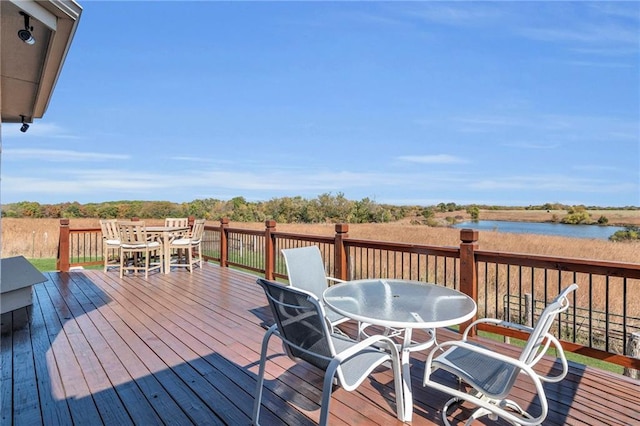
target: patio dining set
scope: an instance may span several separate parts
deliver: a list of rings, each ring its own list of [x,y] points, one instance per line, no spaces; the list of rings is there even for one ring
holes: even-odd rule
[[[337,383],[348,391],[354,390],[378,368],[392,368],[396,413],[398,420],[407,423],[412,422],[413,402],[410,368],[410,353],[429,349],[422,384],[450,396],[442,410],[442,422],[449,426],[451,413],[463,404],[470,407],[472,412],[465,424],[469,425],[484,415],[495,421],[498,417],[512,424],[525,425],[543,424],[549,410],[543,384],[559,382],[568,374],[568,364],[561,345],[550,330],[557,316],[569,308],[569,297],[577,288],[576,284],[569,285],[548,303],[534,328],[492,318],[473,319],[478,308],[472,298],[454,289],[426,282],[397,279],[373,279],[341,281],[326,276],[320,250],[316,245],[282,250],[288,273],[289,285],[260,278],[256,281],[264,290],[274,321],[264,335],[253,412],[253,424],[259,424],[266,364],[274,356],[268,354],[270,337],[279,337],[287,355],[296,362],[307,362],[324,371],[323,390],[320,406],[320,425],[328,424],[332,387]],[[529,337],[518,358],[501,354],[470,340],[473,331],[480,323],[489,323],[527,333]],[[522,376],[537,394],[538,403],[524,409],[517,402],[515,383]],[[460,324],[466,325],[460,340],[437,342],[437,329]],[[560,367],[545,373],[533,369],[548,352],[554,348]],[[351,336],[340,327],[348,321],[356,322],[357,335]],[[453,375],[457,380],[448,380],[447,375]],[[414,333],[417,329],[427,333]]]
[[[147,226],[144,221],[136,221],[112,219],[106,219],[100,220],[103,239],[104,273],[113,268],[118,268],[122,279],[125,272],[142,273],[147,280],[149,272],[158,271],[166,274],[170,273],[172,267],[180,267],[185,268],[192,272],[195,266],[202,267],[203,260],[202,255],[201,243],[204,232],[205,219],[196,219],[191,226],[188,218],[166,218],[164,226]]]

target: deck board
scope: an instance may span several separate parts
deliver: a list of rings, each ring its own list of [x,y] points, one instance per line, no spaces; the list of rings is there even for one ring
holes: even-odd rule
[[[250,424],[261,343],[271,317],[264,294],[252,275],[208,264],[192,273],[177,270],[168,275],[152,274],[147,281],[140,277],[126,276],[121,280],[116,270],[108,272],[83,270],[66,273],[47,273],[47,282],[35,285],[33,306],[2,315],[0,408],[3,424],[97,425],[158,424]],[[570,374],[559,384],[546,384],[550,409],[546,424],[636,424],[640,422],[640,383],[635,380],[572,363]],[[277,339],[271,339],[260,423],[300,425],[313,424],[318,421],[322,382],[321,373],[309,365],[295,363],[285,356]],[[338,425],[371,424],[402,425],[396,418],[393,378],[389,369],[379,369],[353,393],[335,388],[331,402],[330,423]],[[411,364],[414,399],[414,425],[441,424],[440,409],[448,397],[421,385],[426,353],[414,353]],[[514,392],[516,399],[529,404],[533,397],[530,388],[519,381]],[[514,353],[515,349],[505,344],[489,343],[499,352]],[[456,419],[464,419],[470,408],[463,406],[455,412]],[[456,337],[452,331],[438,331],[439,340]],[[437,372],[446,380],[453,380],[444,372]],[[484,420],[477,424],[501,424]],[[346,331],[356,331],[352,324]]]

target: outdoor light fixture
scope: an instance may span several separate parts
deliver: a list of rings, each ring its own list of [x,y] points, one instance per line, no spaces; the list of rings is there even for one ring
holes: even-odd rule
[[[32,45],[35,43],[35,39],[30,31],[33,31],[33,27],[29,25],[30,16],[25,13],[21,11],[20,14],[24,16],[24,22],[25,28],[18,31],[18,36],[21,40],[27,44]]]
[[[22,114],[21,116],[22,120],[22,125],[20,129],[21,132],[25,133],[29,128],[29,124],[25,123],[25,118]]]

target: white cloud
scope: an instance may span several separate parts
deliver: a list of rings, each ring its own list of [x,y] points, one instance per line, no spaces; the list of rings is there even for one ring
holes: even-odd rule
[[[76,200],[81,202],[106,201],[121,199],[164,199],[176,202],[211,197],[216,193],[218,198],[230,198],[239,194],[248,199],[263,200],[293,194],[309,198],[328,192],[343,192],[350,198],[372,197],[382,203],[427,205],[449,199],[459,203],[466,199],[474,202],[521,193],[526,194],[533,200],[541,194],[547,198],[563,192],[577,194],[604,194],[633,192],[633,183],[592,178],[582,178],[563,174],[530,176],[508,175],[502,176],[484,171],[480,174],[435,172],[428,168],[413,173],[385,171],[362,172],[320,169],[282,169],[265,166],[230,165],[229,169],[199,171],[162,170],[146,171],[105,168],[67,168],[59,170],[44,169],[22,170],[23,175],[5,174],[2,180],[2,193],[4,202],[13,202],[25,199],[34,199],[40,202],[54,202]],[[424,159],[430,156],[409,156],[413,159]],[[441,160],[451,156],[431,156]]]
[[[468,161],[462,158],[450,155],[444,154],[439,154],[437,155],[419,155],[399,156],[395,158],[401,161],[410,162],[424,164],[459,164],[468,163]]]
[[[527,142],[511,142],[502,144],[507,147],[517,148],[522,149],[554,149],[560,146],[557,144],[539,143]]]
[[[193,162],[203,163],[207,163],[211,162],[211,160],[207,158],[201,157],[178,156],[174,156],[176,157],[169,157],[170,160],[178,161]]]
[[[480,25],[487,25],[505,17],[505,10],[491,4],[479,2],[474,3],[472,7],[465,3],[456,4],[451,2],[430,2],[424,7],[416,7],[411,10],[408,10],[408,14],[421,18],[429,22],[459,26]]]
[[[122,160],[130,159],[130,155],[88,152],[84,152],[68,150],[38,149],[18,148],[20,149],[7,149],[3,150],[3,161],[22,160],[33,160],[55,162],[99,161]]]
[[[591,164],[593,165],[572,166],[572,170],[578,171],[591,172],[619,172],[623,171],[619,167],[615,166],[607,166],[595,164]]]
[[[610,68],[633,68],[636,66],[632,63],[609,62],[595,61],[567,61],[566,64],[570,65],[582,67]]]
[[[544,28],[524,28],[520,30],[521,35],[537,40],[546,41],[567,41],[572,42],[600,44],[611,42],[633,45],[637,44],[637,34],[631,29],[624,28],[620,26],[605,25],[594,23],[592,24],[584,24],[579,27],[571,28],[554,28],[550,27]]]
[[[469,187],[476,190],[489,191],[514,190],[521,190],[531,192],[549,192],[554,191],[572,193],[605,193],[625,191],[629,191],[633,189],[633,185],[630,183],[607,181],[608,180],[585,178],[578,178],[566,175],[561,175],[549,174],[551,175],[527,176],[506,176],[503,178],[484,179],[470,183]]]

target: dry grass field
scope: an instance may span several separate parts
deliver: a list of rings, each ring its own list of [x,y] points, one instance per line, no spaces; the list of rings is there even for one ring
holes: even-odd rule
[[[640,263],[640,242],[628,243],[615,243],[604,240],[573,238],[527,234],[498,233],[493,231],[480,231],[479,236],[479,249],[509,252],[537,254],[579,258]],[[22,255],[28,258],[55,258],[57,251],[59,228],[59,219],[25,219],[3,218],[2,223],[2,257]],[[378,224],[351,224],[349,235],[354,238],[413,243],[440,246],[458,246],[460,231],[454,228],[438,227],[411,224],[409,219],[398,223]],[[277,229],[282,231],[324,235],[334,235],[334,224],[278,224]],[[501,215],[494,211],[483,211],[480,219],[493,220],[515,220],[516,215],[521,220],[542,221],[547,213],[522,211],[508,211]],[[636,211],[607,212],[606,217],[624,218],[623,223],[640,224],[640,213]],[[99,227],[99,219],[71,219],[72,228],[84,228]],[[232,227],[256,229],[264,229],[264,223],[231,223]],[[162,224],[162,220],[145,222],[156,225]],[[465,216],[464,212],[455,212],[448,215]]]

